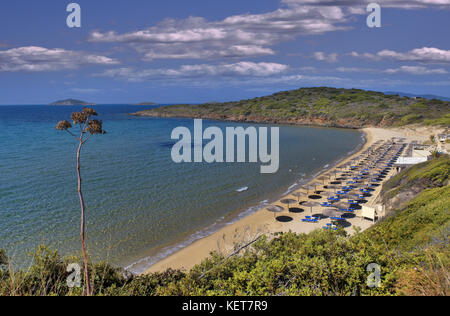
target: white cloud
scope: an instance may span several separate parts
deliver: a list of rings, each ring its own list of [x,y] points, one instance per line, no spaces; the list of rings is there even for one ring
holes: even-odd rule
[[[91,33],[91,41],[96,42],[134,42],[138,41],[140,42],[163,43],[180,43],[195,42],[211,40],[221,40],[226,37],[226,33],[222,30],[218,28],[201,28],[200,24],[206,24],[203,19],[191,19],[190,24],[197,23],[198,27],[193,26],[189,29],[178,29],[173,25],[171,20],[168,20],[160,25],[161,27],[165,26],[166,28],[165,32],[157,33],[158,32],[153,32],[149,29],[120,35],[112,31],[103,34],[99,32],[95,32]]]
[[[370,68],[349,67],[339,67],[335,69],[337,70],[335,71],[346,73],[371,73],[378,72],[378,70]]]
[[[83,52],[60,49],[59,48],[51,49],[33,46],[27,46],[0,51],[0,72],[27,71],[35,72],[44,71],[54,71],[66,69],[75,69],[82,65],[114,65],[120,63],[116,60],[105,56],[91,54]]]
[[[450,63],[450,50],[442,50],[437,48],[427,47],[420,48],[414,49],[406,53],[400,53],[390,50],[385,50],[381,51],[376,55],[382,58],[390,58],[395,59],[401,61],[414,61],[426,63]]]
[[[388,78],[364,79],[359,79],[356,83],[353,79],[346,77],[319,75],[312,76],[306,75],[288,75],[269,77],[263,77],[250,81],[243,81],[238,78],[226,84],[233,84],[239,86],[247,85],[266,86],[282,85],[283,88],[289,87],[310,86],[332,86],[336,87],[361,88],[366,88],[378,86],[385,86],[390,87],[390,86],[410,84],[408,81]]]
[[[178,70],[159,69],[158,71],[152,70],[139,70],[127,68],[123,68],[105,72],[100,75],[125,79],[130,81],[161,80],[160,84],[177,87],[181,84],[199,88],[212,88],[219,89],[225,86],[230,86],[242,88],[249,87],[256,89],[280,89],[297,88],[303,86],[328,86],[354,88],[373,89],[390,88],[393,86],[418,85],[416,86],[431,85],[449,86],[449,81],[424,81],[417,82],[404,79],[392,78],[389,75],[381,78],[361,78],[356,81],[346,76],[320,75],[306,75],[298,73],[282,73],[266,76],[253,76],[249,81],[249,77],[244,75],[230,75],[225,79],[220,76],[199,76],[179,75]],[[382,70],[377,72],[382,74]]]
[[[437,68],[431,69],[426,67],[420,66],[401,66],[401,67],[382,70],[382,69],[367,68],[351,67],[340,67],[336,68],[336,71],[346,73],[356,73],[377,74],[400,74],[421,75],[444,74],[448,74],[448,70],[441,68]]]
[[[338,56],[338,54],[337,53],[333,53],[327,54],[323,52],[315,52],[312,57],[317,60],[319,61],[332,62],[337,62]]]
[[[391,50],[386,49],[379,52],[375,54],[368,53],[360,54],[356,52],[352,52],[350,56],[357,57],[362,57],[371,59],[376,60],[386,59],[390,59],[398,61],[412,61],[422,63],[438,63],[445,64],[450,63],[450,50],[443,50],[438,48],[430,47],[423,47],[414,49],[407,52],[398,52]]]
[[[238,63],[214,65],[203,64],[195,65],[184,65],[176,69],[164,68],[139,70],[131,68],[127,68],[109,69],[100,74],[96,74],[96,76],[100,76],[116,78],[121,78],[130,81],[139,81],[159,79],[178,79],[198,77],[263,77],[275,75],[282,73],[288,70],[289,66],[276,63],[270,63],[238,62]]]
[[[309,5],[310,6],[333,6],[348,7],[354,10],[361,7],[366,7],[370,3],[376,2],[383,7],[390,8],[410,9],[433,8],[450,8],[450,0],[375,0],[316,0],[282,0],[282,3],[292,6],[298,5],[299,6]]]
[[[191,17],[183,20],[167,19],[154,26],[141,30],[120,34],[114,31],[101,32],[97,31],[90,34],[89,41],[94,42],[119,43],[125,43],[130,45],[143,55],[144,60],[163,59],[198,59],[224,57],[248,57],[270,55],[274,54],[271,46],[284,41],[290,40],[302,35],[311,35],[346,29],[347,27],[340,25],[346,22],[346,17],[339,7],[289,7],[262,14],[247,14],[231,16],[219,21],[209,21],[200,17]]]
[[[161,45],[156,48],[149,49],[148,51],[143,48],[139,48],[138,50],[144,53],[143,60],[150,61],[156,59],[205,59],[223,57],[250,57],[268,55],[273,55],[276,53],[271,49],[253,45],[238,45],[227,47],[225,47],[215,50],[214,47],[205,48],[198,44],[192,44],[190,45]]]
[[[393,69],[388,69],[384,71],[385,73],[392,74],[396,74],[401,73],[405,74],[420,75],[441,74],[448,74],[448,71],[442,68],[431,69],[421,66],[401,66],[401,67]]]
[[[301,36],[322,34],[350,28],[348,24],[352,15],[359,14],[367,14],[366,6],[374,0],[282,0],[281,8],[267,13],[257,14],[242,14],[227,17],[223,20],[211,21],[201,17],[190,17],[186,19],[167,19],[153,26],[142,29],[124,33],[119,33],[112,30],[103,32],[99,31],[92,32],[89,37],[89,41],[104,43],[122,43],[131,46],[141,55],[143,60],[150,61],[157,59],[184,59],[241,58],[274,55],[273,46],[279,43],[289,41]],[[375,1],[385,7],[393,7],[405,9],[420,7],[450,7],[450,0],[379,0]],[[323,57],[317,54],[316,59],[321,60],[335,61],[338,55],[330,54]]]

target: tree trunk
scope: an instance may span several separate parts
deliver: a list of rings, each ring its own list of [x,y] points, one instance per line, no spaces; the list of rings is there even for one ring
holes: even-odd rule
[[[78,188],[78,193],[80,201],[81,211],[81,222],[80,233],[82,249],[83,256],[84,270],[86,288],[86,292],[87,296],[91,296],[91,286],[89,273],[88,266],[88,260],[86,247],[85,240],[85,206],[81,187],[82,183],[80,167],[80,158],[81,150],[84,142],[80,142],[77,152],[77,166]]]

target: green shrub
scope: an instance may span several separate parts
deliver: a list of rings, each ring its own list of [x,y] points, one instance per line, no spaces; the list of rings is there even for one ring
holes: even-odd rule
[[[423,117],[423,115],[419,114],[409,114],[407,115],[406,115],[401,118],[401,122],[404,124],[409,124],[414,123],[420,121]]]
[[[444,114],[442,117],[433,119],[427,119],[423,122],[427,125],[433,125],[448,126],[446,127],[450,126],[450,114],[446,113],[448,114]]]
[[[0,266],[5,265],[9,264],[8,263],[8,259],[6,255],[6,252],[2,249],[0,249]]]

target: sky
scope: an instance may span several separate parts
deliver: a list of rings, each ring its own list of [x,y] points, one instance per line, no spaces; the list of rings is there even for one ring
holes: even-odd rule
[[[66,22],[69,13],[65,8],[72,2],[61,0],[17,0],[2,2],[0,13],[0,104],[47,104],[60,99],[75,98],[100,104],[126,104],[142,102],[173,103],[196,103],[245,99],[302,87],[323,86],[437,95],[450,97],[450,0],[257,0],[169,0],[159,1],[137,0],[77,0],[81,13],[81,27],[69,28]],[[370,28],[367,24],[367,5],[373,1],[381,6],[381,27]]]

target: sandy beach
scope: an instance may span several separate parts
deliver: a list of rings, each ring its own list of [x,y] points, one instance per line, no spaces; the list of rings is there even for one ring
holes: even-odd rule
[[[297,233],[308,233],[324,226],[324,222],[316,223],[305,223],[300,220],[310,213],[305,207],[305,212],[296,214],[294,213],[288,213],[286,206],[284,212],[276,215],[288,215],[294,219],[290,222],[284,223],[276,221],[273,213],[269,212],[264,208],[242,219],[222,228],[209,236],[199,240],[175,253],[158,262],[146,270],[145,273],[160,272],[170,268],[188,270],[209,256],[214,251],[227,255],[232,253],[236,244],[243,245],[250,242],[262,234],[272,235],[278,232],[286,232],[291,231]],[[366,142],[362,148],[357,152],[340,162],[338,166],[347,162],[358,155],[379,140],[386,141],[396,137],[406,138],[406,142],[416,141],[424,142],[430,139],[430,136],[437,132],[430,128],[422,127],[417,128],[397,128],[393,129],[373,128],[368,128],[360,130],[366,134]],[[354,232],[354,227],[360,227],[363,231],[375,223],[366,219],[362,219],[357,216],[348,220],[352,225],[345,229],[350,233]],[[380,189],[377,189],[366,205],[370,206],[373,205],[378,196]],[[280,201],[285,198],[298,199],[289,194],[271,204],[285,206]],[[323,172],[325,173],[336,168],[337,166]],[[312,179],[310,183],[318,180]],[[390,175],[385,179],[389,179]]]

